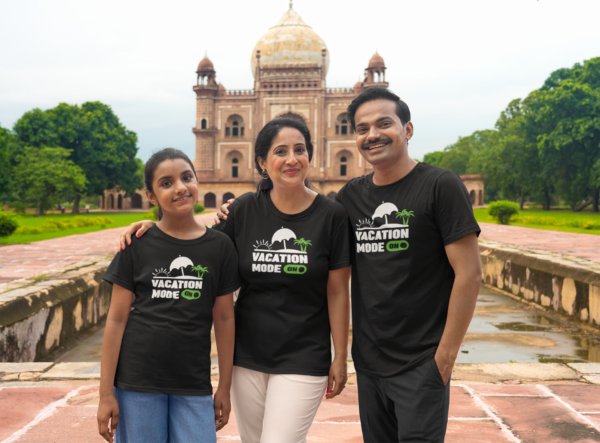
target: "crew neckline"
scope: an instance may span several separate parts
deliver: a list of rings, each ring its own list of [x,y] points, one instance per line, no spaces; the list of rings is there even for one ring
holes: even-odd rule
[[[210,228],[206,228],[206,232],[201,236],[194,239],[179,239],[172,236],[168,234],[163,231],[155,223],[149,230],[155,229],[155,234],[172,243],[183,245],[194,245],[203,242],[207,236],[213,235]]]
[[[287,220],[293,220],[301,218],[311,213],[318,204],[321,198],[326,198],[321,194],[317,194],[317,195],[309,207],[301,212],[294,214],[287,214],[280,211],[274,204],[270,196],[270,190],[267,190],[265,193],[267,204],[269,209],[276,214],[279,218]]]
[[[383,189],[397,185],[411,176],[417,168],[419,168],[422,163],[423,162],[418,162],[415,166],[410,172],[400,179],[392,183],[384,185],[376,185],[373,180],[374,172],[370,174],[369,179],[369,186],[374,188],[375,189]]]

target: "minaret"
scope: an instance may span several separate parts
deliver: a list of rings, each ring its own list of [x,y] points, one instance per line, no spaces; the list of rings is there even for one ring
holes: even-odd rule
[[[363,84],[363,88],[366,89],[370,87],[376,87],[387,88],[389,85],[389,83],[385,81],[385,73],[386,67],[383,58],[376,52],[371,58],[369,62],[368,68],[365,69],[365,80]]]
[[[197,76],[197,85],[192,88],[197,96],[197,107],[196,126],[192,129],[196,136],[196,150],[194,164],[197,173],[200,178],[214,177],[215,163],[215,136],[217,132],[215,117],[215,99],[219,91],[219,87],[216,81],[216,73],[212,63],[206,55],[198,65]]]

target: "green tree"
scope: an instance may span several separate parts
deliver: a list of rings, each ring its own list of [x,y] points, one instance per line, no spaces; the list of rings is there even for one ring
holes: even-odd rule
[[[39,215],[43,215],[45,210],[57,203],[66,191],[72,189],[80,193],[84,193],[86,180],[81,168],[68,159],[71,153],[67,150],[62,148],[41,147],[41,148],[26,147],[23,152],[17,158],[18,163],[14,170],[14,183],[18,196],[22,199],[36,202]]]
[[[135,157],[138,151],[136,134],[126,129],[109,106],[99,102],[86,102],[81,106],[62,103],[55,108],[44,111],[36,109],[24,114],[13,127],[20,140],[34,147],[49,146],[57,146],[67,149],[71,152],[70,159],[81,168],[87,178],[86,195],[101,195],[105,189],[110,189],[117,186],[129,195],[142,186],[143,166],[140,160]],[[73,213],[79,212],[79,201],[84,194],[77,191],[74,195]]]
[[[7,129],[0,127],[0,202],[4,202],[12,200],[13,194],[13,179],[12,181],[14,167],[16,162],[15,159],[16,154],[19,150],[19,144],[17,141],[15,136]]]
[[[408,221],[410,217],[414,217],[414,211],[408,211],[405,209],[404,208],[401,212],[397,212],[396,214],[396,218],[397,218],[401,217],[404,225],[408,225]]]
[[[192,269],[190,270],[197,272],[198,274],[198,278],[203,278],[203,276],[204,274],[209,272],[207,268],[203,267],[200,265],[190,268]]]
[[[312,246],[312,244],[310,240],[306,240],[302,238],[294,241],[294,244],[300,245],[301,250],[302,252],[306,252],[307,245],[308,246]]]

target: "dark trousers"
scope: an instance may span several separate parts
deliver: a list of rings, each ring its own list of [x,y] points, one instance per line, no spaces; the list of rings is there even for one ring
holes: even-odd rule
[[[357,379],[360,417],[364,443],[433,443],[444,442],[448,419],[450,390],[450,383],[444,385],[442,378],[434,359],[400,375],[384,378],[365,375],[357,371]]]

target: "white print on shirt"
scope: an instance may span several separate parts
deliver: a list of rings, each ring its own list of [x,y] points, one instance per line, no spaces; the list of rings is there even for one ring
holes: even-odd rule
[[[355,233],[357,241],[356,245],[358,253],[390,252],[403,251],[409,249],[409,244],[407,240],[403,240],[409,238],[409,228],[408,224],[410,217],[414,217],[414,211],[399,210],[395,204],[387,202],[383,202],[376,209],[370,219],[358,220],[357,227]],[[385,221],[385,223],[376,227],[376,219]],[[403,222],[402,224],[393,222],[396,218]],[[387,218],[395,215],[391,223]]]
[[[308,257],[306,250],[308,246],[312,246],[312,242],[303,238],[298,239],[292,230],[283,227],[274,233],[270,242],[266,240],[255,241],[254,250],[252,253],[252,272],[271,273],[281,273],[282,269],[286,274],[303,274],[307,271]],[[279,249],[272,249],[276,243],[283,247]],[[292,245],[299,246],[299,249],[291,248]],[[294,244],[288,245],[292,239]]]
[[[153,274],[152,287],[158,289],[153,289],[151,298],[166,298],[179,299],[180,296],[188,300],[200,299],[204,273],[209,273],[208,269],[200,265],[194,266],[194,264],[189,258],[180,256],[172,261],[168,272],[165,268],[156,269]],[[185,274],[188,267],[191,273],[196,273],[197,277],[193,275]]]

